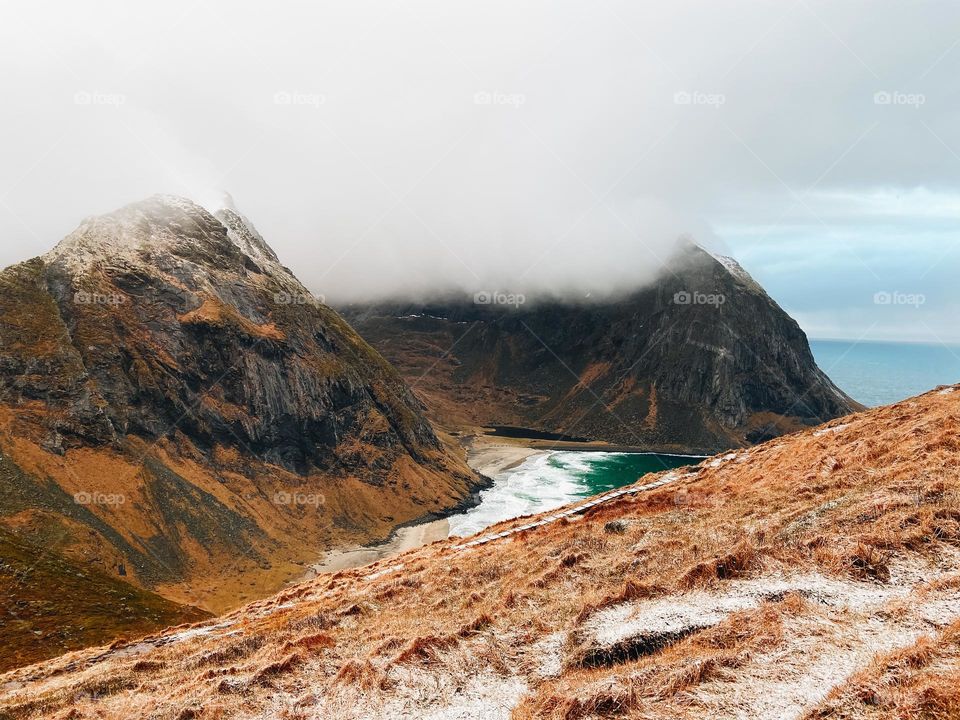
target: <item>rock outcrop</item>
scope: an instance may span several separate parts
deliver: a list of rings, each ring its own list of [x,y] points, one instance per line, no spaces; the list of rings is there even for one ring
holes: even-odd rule
[[[234,210],[221,210],[216,217],[190,202],[175,198],[154,198],[105,216],[89,219],[45,256],[6,270],[4,278],[0,399],[15,406],[41,401],[51,444],[115,444],[130,434],[153,442],[177,430],[205,451],[225,442],[298,473],[362,461],[342,451],[345,438],[361,438],[382,449],[399,448],[417,458],[440,445],[410,392],[388,364],[285,269],[254,228]]]

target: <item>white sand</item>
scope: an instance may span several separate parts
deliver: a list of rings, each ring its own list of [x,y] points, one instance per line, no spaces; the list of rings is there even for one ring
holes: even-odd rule
[[[522,446],[502,444],[494,444],[483,438],[478,438],[468,452],[467,461],[471,468],[477,472],[487,477],[492,478],[504,471],[518,465],[531,456],[544,453],[545,451]]]
[[[387,542],[375,545],[340,548],[327,552],[320,562],[311,566],[306,577],[309,578],[321,573],[327,573],[366,565],[448,537],[450,529],[449,523],[446,518],[398,529]],[[502,472],[520,464],[526,459],[543,451],[521,446],[491,443],[483,438],[478,438],[468,452],[467,462],[476,472],[491,478]]]
[[[358,567],[446,538],[449,533],[449,522],[445,519],[439,520],[401,528],[386,542],[378,545],[350,547],[328,551],[322,561],[312,566],[308,578],[320,573],[335,572],[339,570]]]

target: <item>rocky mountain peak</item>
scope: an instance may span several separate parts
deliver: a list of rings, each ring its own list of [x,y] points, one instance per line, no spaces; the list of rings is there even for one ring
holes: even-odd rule
[[[247,218],[229,207],[215,214],[184,198],[155,196],[105,215],[89,218],[46,255],[0,270],[0,569],[22,556],[65,553],[49,570],[70,575],[78,557],[103,571],[84,585],[64,584],[98,602],[128,581],[148,589],[162,588],[175,602],[222,610],[252,592],[268,592],[299,576],[320,547],[385,539],[396,525],[451,508],[469,494],[477,479],[435,434],[420,405],[398,374],[330,308],[314,299],[278,259]],[[19,550],[18,542],[47,537],[50,528],[63,528],[57,549]],[[197,616],[174,606],[166,615],[173,622]],[[133,595],[130,604],[159,602],[151,595]],[[18,590],[17,607],[32,603]]]
[[[225,201],[225,206],[213,213],[191,200],[179,196],[158,194],[103,215],[89,217],[42,258],[44,262],[72,274],[86,274],[96,269],[140,268],[145,271],[175,271],[199,281],[212,272],[224,271],[267,275],[285,285],[295,285],[294,292],[305,291],[282,264],[249,219],[237,211],[230,198]]]
[[[229,193],[225,193],[222,202],[222,207],[214,213],[215,217],[220,220],[227,229],[229,238],[247,255],[263,263],[279,263],[278,257],[249,219],[239,211]]]
[[[5,357],[10,370],[35,366],[38,349],[56,347],[56,363],[36,373],[0,375],[0,398],[30,395],[49,402],[56,412],[45,424],[68,442],[115,442],[129,434],[156,439],[186,412],[178,427],[195,445],[209,449],[223,443],[299,472],[343,462],[340,443],[347,436],[367,435],[396,456],[398,446],[417,456],[438,442],[398,375],[331,310],[322,304],[284,267],[251,222],[231,204],[213,213],[186,198],[158,194],[104,215],[88,218],[45,256],[5,271],[22,306],[34,305],[35,336],[29,344],[12,340],[25,337],[21,320],[0,326],[0,339],[10,334],[10,358],[0,352],[0,370]]]
[[[655,282],[620,297],[601,297],[588,303],[561,298],[512,305],[493,302],[478,304],[472,297],[448,297],[425,303],[413,301],[350,306],[342,309],[353,326],[411,379],[416,378],[440,421],[450,425],[512,425],[546,432],[669,451],[710,452],[752,443],[854,411],[860,406],[836,387],[817,366],[802,329],[735,260],[710,253],[692,241],[680,241],[666,269]],[[435,347],[454,348],[440,364],[435,361]]]

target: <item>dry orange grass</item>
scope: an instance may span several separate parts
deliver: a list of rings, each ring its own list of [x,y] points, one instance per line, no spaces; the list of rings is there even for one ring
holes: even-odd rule
[[[450,539],[363,567],[322,576],[220,618],[225,626],[197,636],[163,636],[94,659],[100,651],[87,651],[0,676],[0,718],[47,718],[232,717],[314,717],[391,717],[393,703],[452,703],[482,692],[478,684],[502,694],[495,682],[518,682],[526,691],[497,718],[583,718],[699,715],[691,700],[701,688],[734,685],[743,668],[786,646],[798,619],[815,617],[840,628],[844,618],[794,594],[773,598],[700,630],[622,657],[592,657],[582,627],[598,611],[631,602],[663,600],[695,590],[721,595],[742,579],[813,572],[871,587],[887,588],[904,563],[934,568],[923,591],[934,598],[957,589],[952,549],[960,546],[960,392],[931,394],[830,423],[837,431],[807,431],[740,452],[735,460],[705,462],[690,479],[595,507],[584,514],[465,551],[455,551]],[[935,661],[909,671],[917,706],[952,710],[957,697],[942,686],[943,664]],[[840,689],[822,717],[853,702]],[[498,531],[524,524],[520,519],[499,525]],[[935,642],[955,643],[955,630]],[[937,649],[931,657],[948,658],[947,650]],[[97,682],[96,693],[81,689]]]
[[[878,659],[870,666],[833,691],[821,705],[807,714],[805,720],[890,717],[927,719],[960,717],[960,621],[956,621],[936,636],[924,635],[913,645],[888,654]]]
[[[803,610],[805,600],[792,597],[783,604],[762,606],[755,610],[737,613],[715,626],[635,658],[609,658],[597,668],[584,669],[583,656],[574,649],[568,651],[569,669],[561,679],[545,683],[536,694],[520,705],[513,713],[514,720],[532,720],[536,718],[571,720],[599,716],[620,716],[632,711],[652,711],[656,700],[672,698],[690,687],[714,678],[723,677],[725,672],[736,668],[757,652],[778,644],[781,639],[784,616]],[[611,666],[617,668],[615,675],[610,672]]]
[[[196,606],[213,613],[226,612],[256,598],[267,596],[306,575],[309,564],[326,548],[386,540],[397,525],[457,506],[469,488],[466,463],[452,453],[426,452],[423,465],[404,455],[392,460],[368,443],[345,440],[342,451],[371,461],[371,456],[390,466],[390,483],[376,484],[363,480],[361,471],[351,476],[316,473],[302,477],[275,465],[252,463],[228,449],[218,449],[219,466],[213,470],[187,440],[154,444],[128,436],[129,452],[86,448],[68,449],[64,455],[54,455],[20,433],[6,432],[15,414],[0,406],[0,445],[8,456],[33,477],[53,480],[69,497],[79,492],[117,494],[125,499],[120,505],[89,505],[89,511],[99,517],[133,547],[150,556],[150,547],[144,539],[158,534],[156,506],[149,497],[141,460],[152,455],[195,487],[246,517],[254,518],[262,535],[250,537],[252,551],[244,553],[231,544],[205,547],[184,532],[177,548],[187,560],[171,581],[150,581],[137,575],[136,569],[108,537],[53,511],[29,509],[2,518],[4,526],[16,529],[52,517],[70,532],[59,533],[61,547],[57,549],[72,560],[95,561],[103,568],[125,563],[129,582],[181,604]],[[315,506],[275,503],[276,494],[295,492],[322,496],[323,502]]]

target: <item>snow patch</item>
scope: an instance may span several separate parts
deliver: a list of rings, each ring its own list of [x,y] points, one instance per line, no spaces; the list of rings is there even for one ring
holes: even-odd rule
[[[789,593],[795,592],[819,604],[831,607],[861,610],[879,606],[895,598],[905,596],[909,591],[909,587],[881,585],[833,579],[816,573],[797,576],[765,578],[728,582],[723,593],[695,591],[662,599],[624,603],[600,610],[585,621],[581,632],[589,644],[602,648],[610,648],[620,643],[658,636],[682,635],[716,625],[735,612],[757,608],[764,601],[778,599]]]
[[[404,569],[404,563],[399,563],[367,575],[364,579],[369,582],[383,576]]]
[[[558,677],[562,671],[562,656],[563,646],[566,639],[566,632],[557,632],[546,636],[532,646],[538,660],[536,674],[543,678]]]
[[[362,693],[346,693],[325,697],[319,706],[312,709],[307,717],[317,720],[326,720],[334,717],[340,720],[477,720],[509,720],[513,710],[527,690],[527,684],[516,676],[502,677],[486,670],[480,672],[468,671],[456,676],[435,673],[419,669],[401,675],[393,691],[393,696],[387,701]],[[264,715],[272,719],[276,715]]]
[[[715,253],[704,247],[700,246],[702,250],[706,252],[718,262],[735,278],[744,282],[752,284],[755,282],[748,272],[740,265],[738,261],[731,257]]]
[[[897,628],[893,622],[877,617],[857,624],[855,634],[845,634],[843,625],[821,618],[806,618],[790,624],[789,638],[776,650],[759,656],[747,666],[738,670],[735,682],[708,682],[691,692],[691,702],[708,717],[736,717],[748,720],[782,720],[799,717],[822,701],[833,687],[843,683],[850,675],[867,665],[877,654],[889,652],[912,643],[922,634],[918,628]]]
[[[214,633],[218,630],[229,628],[235,624],[234,620],[229,620],[216,624],[190,628],[180,632],[163,636],[153,642],[142,643],[155,646],[159,646],[187,641],[193,639],[210,635]],[[219,634],[218,637],[226,636],[226,634]]]
[[[760,655],[748,665],[738,670],[734,678],[706,683],[691,693],[694,705],[701,707],[706,716],[740,717],[749,720],[776,720],[799,717],[821,703],[833,688],[843,684],[851,676],[868,665],[878,655],[909,646],[929,631],[929,626],[944,627],[960,617],[960,594],[954,592],[950,597],[917,603],[913,597],[892,612],[885,609],[851,623],[849,616],[840,621],[825,617],[812,617],[793,619],[787,623],[787,638],[777,649]]]
[[[718,457],[710,461],[706,466],[712,468],[718,467],[724,463],[733,460],[737,458],[737,453],[729,453],[723,456]]]
[[[822,436],[828,434],[836,434],[849,427],[850,423],[845,423],[834,426],[817,430],[813,432],[813,436],[816,437]]]

